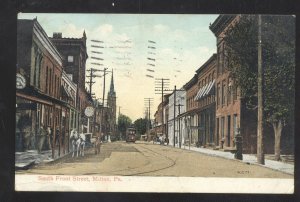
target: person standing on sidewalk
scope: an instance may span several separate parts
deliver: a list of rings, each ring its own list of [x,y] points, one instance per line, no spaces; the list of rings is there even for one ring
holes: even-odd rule
[[[48,147],[50,151],[52,148],[53,139],[53,135],[52,130],[50,126],[49,125],[47,129],[48,137]]]
[[[39,130],[38,135],[38,146],[37,150],[38,148],[38,153],[42,153],[41,152],[43,148],[43,146],[47,136],[47,132],[45,127],[46,126],[42,125]]]

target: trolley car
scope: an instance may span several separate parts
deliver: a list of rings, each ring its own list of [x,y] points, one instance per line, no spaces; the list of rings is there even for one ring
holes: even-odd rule
[[[127,128],[126,133],[126,142],[131,142],[135,143],[136,139],[136,129],[132,127],[128,127],[130,128]]]

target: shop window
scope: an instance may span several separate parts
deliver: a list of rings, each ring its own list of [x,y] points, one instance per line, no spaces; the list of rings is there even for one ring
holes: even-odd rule
[[[221,117],[221,137],[224,138],[224,133],[225,127],[224,129],[225,121],[225,117]]]
[[[219,144],[219,131],[220,125],[219,127],[220,122],[219,124],[219,118],[217,118],[216,121],[216,127],[217,125],[216,132],[216,142],[218,146]]]

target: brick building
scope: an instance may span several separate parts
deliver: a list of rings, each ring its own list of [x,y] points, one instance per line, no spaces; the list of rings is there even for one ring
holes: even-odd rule
[[[62,57],[50,40],[41,26],[36,19],[31,20],[18,20],[17,35],[17,42],[18,46],[17,53],[17,72],[24,77],[26,84],[21,88],[17,89],[16,94],[16,151],[24,151],[30,149],[44,150],[45,149],[52,149],[52,156],[56,157],[56,149],[60,150],[63,145],[61,141],[63,138],[60,132],[62,126],[61,124],[62,108],[66,103],[60,100],[61,90],[61,81],[63,69],[62,66]],[[49,126],[52,130],[52,136],[42,136],[41,127],[45,129]],[[44,145],[39,144],[45,141]]]
[[[82,132],[87,123],[87,119],[84,115],[84,111],[86,107],[92,105],[93,102],[91,98],[88,94],[85,88],[86,61],[88,57],[87,53],[86,44],[86,35],[84,30],[82,38],[63,38],[61,33],[53,33],[53,37],[50,38],[52,42],[56,47],[62,56],[63,60],[63,64],[65,72],[71,77],[73,82],[77,85],[77,89],[76,108],[79,111],[76,115],[77,124],[78,126],[79,132]]]
[[[256,153],[257,149],[257,110],[250,110],[246,108],[245,100],[241,97],[239,89],[235,84],[230,72],[227,69],[226,46],[223,39],[225,35],[226,30],[238,23],[242,15],[220,15],[210,26],[211,31],[214,33],[217,39],[217,74],[216,83],[217,87],[216,96],[216,125],[217,135],[219,138],[219,145],[223,139],[225,147],[234,147],[234,137],[237,132],[237,129],[240,128],[240,132],[243,138],[243,153]],[[265,124],[264,133],[264,145],[265,153],[274,153],[274,130],[267,124]],[[282,153],[293,153],[291,135],[288,134],[293,132],[288,129],[284,129],[282,137]]]
[[[217,38],[217,60],[216,93],[216,133],[219,141],[217,142],[219,146],[226,148],[231,148],[235,147],[234,140],[238,128],[240,128],[240,131],[243,137],[243,153],[255,153],[256,149],[256,128],[255,121],[253,113],[247,113],[247,117],[243,116],[246,112],[246,109],[241,98],[240,97],[240,93],[238,88],[235,84],[230,72],[227,70],[226,45],[223,40],[226,30],[235,24],[239,19],[241,15],[220,15],[210,27],[211,31],[214,33]]]
[[[215,133],[215,119],[216,115],[215,96],[215,91],[216,71],[217,55],[213,54],[196,72],[198,77],[197,80],[198,92],[194,100],[198,102],[198,123],[200,135],[199,144],[201,146],[213,146],[218,145],[219,140],[217,135]]]
[[[163,135],[163,129],[162,120],[163,116],[162,118],[162,113],[163,107],[162,109],[162,104],[161,102],[158,106],[156,111],[154,115],[154,122],[153,126],[154,130],[156,136],[160,136]],[[149,136],[148,139],[149,141]]]
[[[182,87],[186,90],[186,111],[183,115],[185,116],[185,122],[186,126],[189,139],[186,142],[186,144],[196,144],[200,138],[200,134],[198,126],[198,114],[199,110],[198,106],[199,104],[195,99],[196,96],[198,92],[198,78],[196,74]]]

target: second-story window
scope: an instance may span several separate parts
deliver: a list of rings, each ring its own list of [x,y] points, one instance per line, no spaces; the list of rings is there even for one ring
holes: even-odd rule
[[[228,80],[227,95],[227,104],[230,104],[231,103],[232,93],[232,82],[230,77]]]
[[[221,103],[221,90],[220,83],[218,83],[217,88],[217,105],[220,105]]]
[[[226,104],[225,103],[226,93],[226,86],[225,81],[223,81],[222,86],[222,105]]]
[[[73,63],[74,61],[74,57],[70,55],[69,55],[67,59],[69,63]]]
[[[45,88],[45,93],[48,94],[48,79],[49,81],[48,74],[48,66],[46,66],[46,78],[44,79],[46,79],[45,83],[46,81]]]

